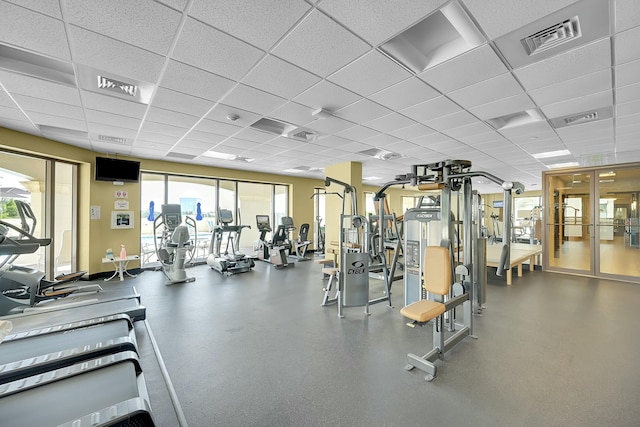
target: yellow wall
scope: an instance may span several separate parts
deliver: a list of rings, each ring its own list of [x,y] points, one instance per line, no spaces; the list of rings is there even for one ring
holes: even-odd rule
[[[111,248],[118,254],[121,243],[126,246],[128,254],[140,253],[140,183],[126,183],[122,186],[116,186],[109,182],[95,181],[93,177],[93,165],[96,156],[104,156],[104,154],[0,127],[0,148],[12,151],[70,162],[78,165],[78,269],[87,271],[91,275],[105,271],[112,271],[114,266],[100,262],[107,248]],[[315,220],[312,195],[315,187],[323,186],[323,180],[277,175],[205,166],[119,156],[124,159],[141,161],[141,171],[178,174],[289,185],[290,213],[298,226],[303,223],[309,223],[311,227],[310,235],[313,235]],[[134,211],[134,229],[111,230],[111,213],[114,209],[115,190],[124,190],[128,191],[129,210]],[[100,206],[101,215],[100,220],[92,220],[90,214],[90,206]]]

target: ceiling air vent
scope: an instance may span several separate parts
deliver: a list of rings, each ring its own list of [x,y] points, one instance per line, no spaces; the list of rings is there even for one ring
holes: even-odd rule
[[[359,154],[367,156],[376,158],[382,160],[393,160],[398,159],[402,157],[399,153],[377,148],[370,149],[358,152],[355,154]]]
[[[613,117],[613,106],[609,106],[594,110],[550,119],[551,124],[555,129],[576,125],[598,121]]]
[[[101,141],[120,144],[126,144],[127,140],[126,138],[112,136],[102,135],[98,135],[98,139]]]
[[[288,138],[306,142],[315,140],[318,135],[309,129],[300,127],[296,125],[269,118],[262,118],[250,125],[253,128],[276,135]]]
[[[97,86],[98,88],[124,94],[135,97],[138,89],[135,84],[122,82],[105,76],[98,75],[97,78],[98,85]]]
[[[576,39],[582,36],[578,16],[568,19],[563,22],[556,24],[538,32],[522,39],[521,41],[527,52],[530,56],[544,51]]]

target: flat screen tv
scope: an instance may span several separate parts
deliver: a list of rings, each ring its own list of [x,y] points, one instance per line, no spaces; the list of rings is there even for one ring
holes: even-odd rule
[[[504,206],[504,201],[502,200],[495,200],[497,201],[493,201],[493,208],[503,208]]]
[[[96,157],[94,179],[100,181],[136,182],[139,182],[140,170],[140,162],[134,161],[111,158],[100,157]]]

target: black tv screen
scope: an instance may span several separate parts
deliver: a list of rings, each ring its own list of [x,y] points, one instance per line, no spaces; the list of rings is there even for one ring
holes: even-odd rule
[[[139,182],[140,168],[140,162],[134,161],[111,158],[100,157],[96,157],[95,168],[95,180],[102,181]]]

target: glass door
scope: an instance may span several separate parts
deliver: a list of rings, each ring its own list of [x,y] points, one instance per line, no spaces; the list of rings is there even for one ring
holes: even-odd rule
[[[594,275],[594,228],[591,196],[593,180],[593,172],[546,175],[545,188],[547,199],[545,210],[545,236],[543,240],[546,246],[545,257],[545,264],[549,270],[555,270]]]
[[[601,170],[597,172],[598,180],[597,191],[599,198],[599,213],[597,217],[596,228],[599,233],[597,256],[598,254],[598,275],[605,276],[622,276],[626,279],[637,281],[640,277],[640,247],[638,239],[640,229],[639,225],[638,200],[640,193],[640,170],[636,168],[614,168],[607,170]]]

